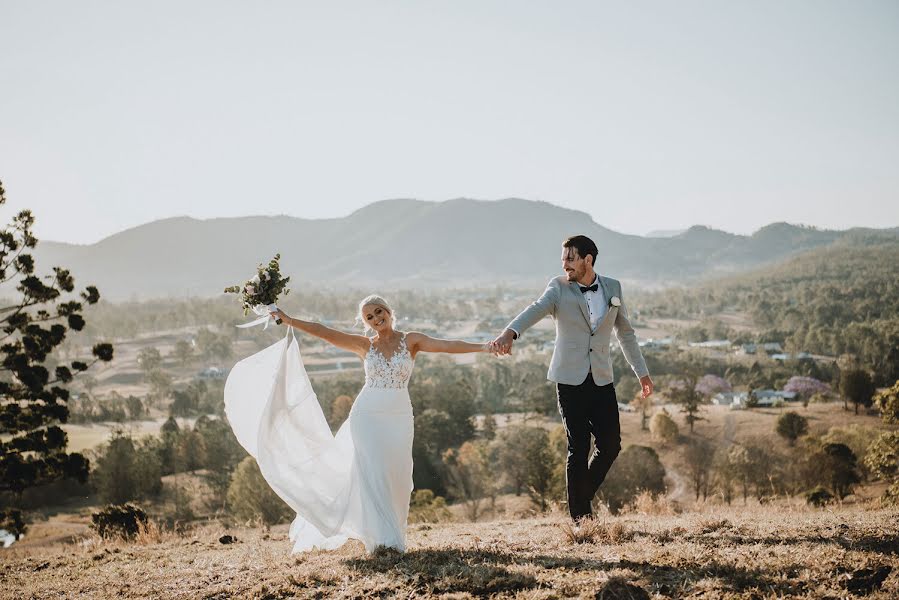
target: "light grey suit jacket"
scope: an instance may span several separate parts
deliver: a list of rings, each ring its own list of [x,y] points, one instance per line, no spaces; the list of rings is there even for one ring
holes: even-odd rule
[[[638,378],[649,373],[639,348],[634,330],[629,322],[621,291],[621,285],[617,280],[597,275],[602,290],[608,310],[595,329],[591,329],[587,302],[577,283],[568,281],[564,275],[550,280],[542,296],[517,316],[507,327],[521,336],[525,331],[546,316],[551,314],[556,326],[556,341],[547,377],[552,382],[574,385],[582,384],[590,371],[597,386],[614,382],[610,352],[611,332],[615,333],[625,356]],[[620,306],[613,306],[613,296],[619,300]]]

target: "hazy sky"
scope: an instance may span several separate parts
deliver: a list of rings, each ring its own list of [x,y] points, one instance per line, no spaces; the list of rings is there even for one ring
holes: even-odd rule
[[[88,243],[125,228],[168,216],[210,217],[276,213],[309,218],[339,217],[376,200],[400,197],[426,199],[523,197],[586,211],[600,224],[630,234],[702,224],[744,234],[778,220],[831,228],[899,226],[899,2],[851,0],[560,2],[490,1],[248,2],[244,1],[54,2],[0,0],[0,173],[9,201],[0,218],[26,206],[36,212],[39,238]]]

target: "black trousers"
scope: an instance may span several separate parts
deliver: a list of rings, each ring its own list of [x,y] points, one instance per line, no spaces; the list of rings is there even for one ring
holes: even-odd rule
[[[597,386],[589,373],[586,380],[579,385],[557,384],[558,405],[567,436],[567,452],[566,475],[569,512],[573,519],[592,516],[591,502],[621,449],[620,425],[616,394],[612,384]],[[594,438],[595,448],[589,457],[591,434]]]

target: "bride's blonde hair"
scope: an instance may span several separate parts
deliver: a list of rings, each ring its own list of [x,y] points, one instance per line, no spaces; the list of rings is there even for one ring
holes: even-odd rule
[[[367,333],[373,331],[374,331],[362,317],[362,311],[363,307],[370,304],[380,306],[388,311],[390,315],[392,327],[396,328],[396,315],[389,303],[382,297],[373,294],[366,297],[358,304],[358,314],[355,321],[362,324]]]

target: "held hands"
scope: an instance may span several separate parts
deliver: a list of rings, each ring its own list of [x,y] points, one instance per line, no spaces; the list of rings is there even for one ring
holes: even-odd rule
[[[497,356],[506,355],[511,354],[511,350],[514,337],[514,332],[508,329],[507,329],[493,341],[488,344],[488,350]]]
[[[641,376],[640,381],[642,389],[642,396],[644,399],[649,397],[653,393],[654,385],[649,375],[646,375],[642,377]]]

